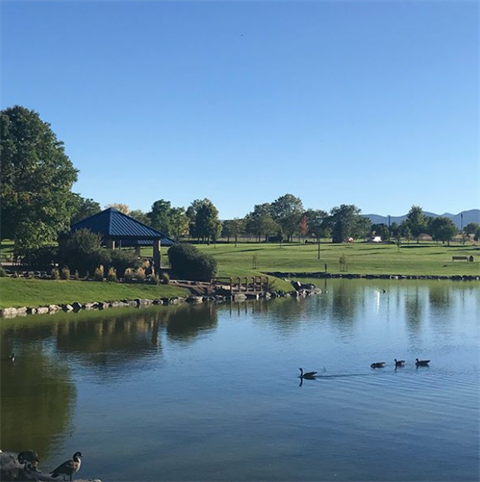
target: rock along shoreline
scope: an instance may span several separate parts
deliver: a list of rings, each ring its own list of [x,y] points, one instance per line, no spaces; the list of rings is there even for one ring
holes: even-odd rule
[[[83,310],[101,310],[126,307],[133,308],[143,308],[151,306],[189,304],[199,304],[209,302],[219,303],[230,302],[238,302],[250,300],[267,299],[272,299],[282,297],[286,298],[291,297],[295,298],[321,294],[321,290],[311,285],[303,285],[299,282],[295,287],[297,291],[286,293],[268,292],[262,293],[246,292],[229,295],[191,295],[187,297],[167,297],[152,299],[137,298],[132,300],[104,301],[84,303],[76,302],[69,304],[52,304],[47,306],[27,307],[13,307],[0,309],[0,318],[9,318],[37,314],[54,314],[60,312],[69,312],[76,313]]]
[[[305,297],[323,293],[320,289],[311,284],[303,284],[298,281],[291,281],[295,291],[291,292],[271,292],[257,293],[251,292],[235,293],[231,295],[191,295],[187,297],[166,297],[151,299],[138,298],[131,300],[124,299],[113,301],[103,301],[82,303],[74,302],[70,304],[55,304],[31,307],[9,307],[0,309],[0,318],[6,318],[21,317],[34,314],[54,314],[60,312],[71,312],[76,313],[83,310],[101,310],[126,307],[133,308],[139,308],[162,305],[178,305],[183,303],[198,304],[208,302],[222,303],[227,302],[237,302],[250,300],[284,298],[292,297],[296,298]],[[480,276],[466,275],[388,275],[333,273],[316,272],[269,272],[265,275],[286,279],[291,278],[346,279],[357,279],[406,280],[439,280],[462,281],[480,281]]]

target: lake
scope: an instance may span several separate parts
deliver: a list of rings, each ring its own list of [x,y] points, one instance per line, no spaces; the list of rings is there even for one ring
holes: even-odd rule
[[[80,477],[98,477],[104,481],[467,481],[479,480],[479,403],[480,285],[474,282],[420,281],[315,280],[324,293],[305,299],[286,299],[230,304],[124,309],[0,319],[1,347],[1,449],[10,450],[34,449],[40,453],[42,470],[51,470],[78,450],[84,454]],[[318,371],[318,379],[300,381],[298,367]],[[430,367],[415,367],[416,357],[431,359]],[[395,370],[393,358],[406,359],[406,367]],[[384,369],[370,369],[371,362],[386,361]],[[13,351],[18,356],[14,364],[5,359]]]

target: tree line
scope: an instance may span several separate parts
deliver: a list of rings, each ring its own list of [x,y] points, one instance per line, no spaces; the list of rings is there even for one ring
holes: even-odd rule
[[[17,249],[29,249],[38,247],[57,238],[59,232],[68,230],[70,225],[101,211],[100,203],[72,192],[72,187],[78,176],[78,171],[65,153],[63,142],[58,139],[48,123],[41,120],[39,114],[22,106],[16,106],[0,111],[0,156],[2,164],[1,175],[1,239],[13,239]],[[431,218],[425,216],[421,207],[412,206],[405,221],[398,225],[371,224],[357,206],[344,204],[331,208],[329,212],[319,209],[305,209],[300,198],[287,193],[271,202],[255,205],[252,211],[241,218],[220,221],[217,207],[208,199],[196,199],[186,208],[172,206],[170,201],[160,199],[155,201],[148,212],[137,210],[130,211],[127,205],[119,203],[110,205],[177,240],[185,236],[206,243],[215,242],[221,237],[237,242],[239,236],[248,236],[260,241],[293,241],[294,237],[319,239],[330,238],[335,243],[342,243],[350,238],[365,239],[373,235],[381,236],[382,240],[419,240],[420,234],[427,233],[435,240],[448,243],[459,231],[450,219],[441,217]],[[470,223],[461,234],[465,237],[472,233],[478,241],[480,234],[480,226],[476,223]]]

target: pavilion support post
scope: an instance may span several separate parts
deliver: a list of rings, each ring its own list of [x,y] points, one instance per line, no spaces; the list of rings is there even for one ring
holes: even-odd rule
[[[155,268],[155,273],[158,274],[160,269],[161,269],[161,250],[160,252],[161,244],[161,240],[157,239],[153,241],[153,257]]]
[[[106,242],[108,250],[109,249],[114,250],[115,248],[115,240],[111,239],[108,239]]]
[[[141,246],[136,246],[135,249],[135,255],[138,257],[142,256],[141,255]]]

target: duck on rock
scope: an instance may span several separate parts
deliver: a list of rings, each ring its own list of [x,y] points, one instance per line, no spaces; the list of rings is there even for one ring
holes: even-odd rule
[[[77,452],[73,455],[72,459],[65,462],[59,466],[53,471],[52,470],[51,475],[54,479],[60,475],[62,475],[65,481],[65,476],[69,476],[71,482],[72,480],[72,475],[77,472],[78,472],[81,466],[81,462],[82,452]]]

